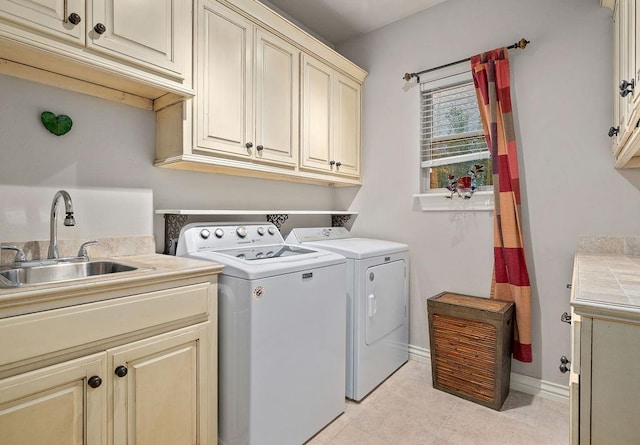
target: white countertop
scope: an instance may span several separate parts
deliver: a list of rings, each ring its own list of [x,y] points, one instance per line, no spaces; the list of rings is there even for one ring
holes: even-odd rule
[[[198,280],[202,282],[202,277],[211,277],[221,272],[224,267],[218,263],[152,253],[154,254],[120,256],[105,258],[94,258],[90,260],[109,260],[137,267],[137,270],[90,277],[49,284],[27,285],[15,288],[0,289],[0,318],[18,315],[31,312],[52,309],[130,294],[143,285],[150,289],[172,287],[173,282],[181,282],[177,285],[189,284],[189,280]]]
[[[617,253],[577,253],[575,257],[571,304],[577,314],[589,316],[622,319],[632,321],[640,321],[640,256]]]

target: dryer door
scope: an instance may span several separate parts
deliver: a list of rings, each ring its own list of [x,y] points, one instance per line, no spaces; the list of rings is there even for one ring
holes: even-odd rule
[[[366,344],[371,345],[404,324],[406,320],[406,265],[404,261],[396,261],[370,267],[366,271],[365,279],[366,319]]]

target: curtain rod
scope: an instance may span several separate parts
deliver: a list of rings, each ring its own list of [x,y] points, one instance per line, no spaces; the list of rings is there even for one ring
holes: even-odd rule
[[[436,67],[425,70],[415,73],[405,73],[403,77],[404,80],[407,81],[414,77],[416,78],[418,83],[421,81],[419,75],[457,64],[471,60],[471,57],[463,59],[457,61],[446,64]],[[515,43],[507,47],[507,49],[517,49],[515,48],[524,49],[531,42],[523,38]]]

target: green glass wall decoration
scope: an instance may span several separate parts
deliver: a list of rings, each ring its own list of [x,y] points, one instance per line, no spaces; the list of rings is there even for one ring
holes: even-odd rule
[[[63,114],[59,115],[55,115],[53,112],[46,111],[41,114],[41,120],[46,129],[53,134],[57,136],[62,136],[70,131],[73,123],[71,118],[68,116]]]

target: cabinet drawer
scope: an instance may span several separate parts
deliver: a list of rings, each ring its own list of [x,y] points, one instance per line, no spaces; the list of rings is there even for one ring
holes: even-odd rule
[[[3,319],[0,322],[0,366],[45,354],[72,348],[126,334],[131,332],[149,328],[200,315],[206,317],[210,310],[210,283],[194,285],[142,294],[110,300]]]

